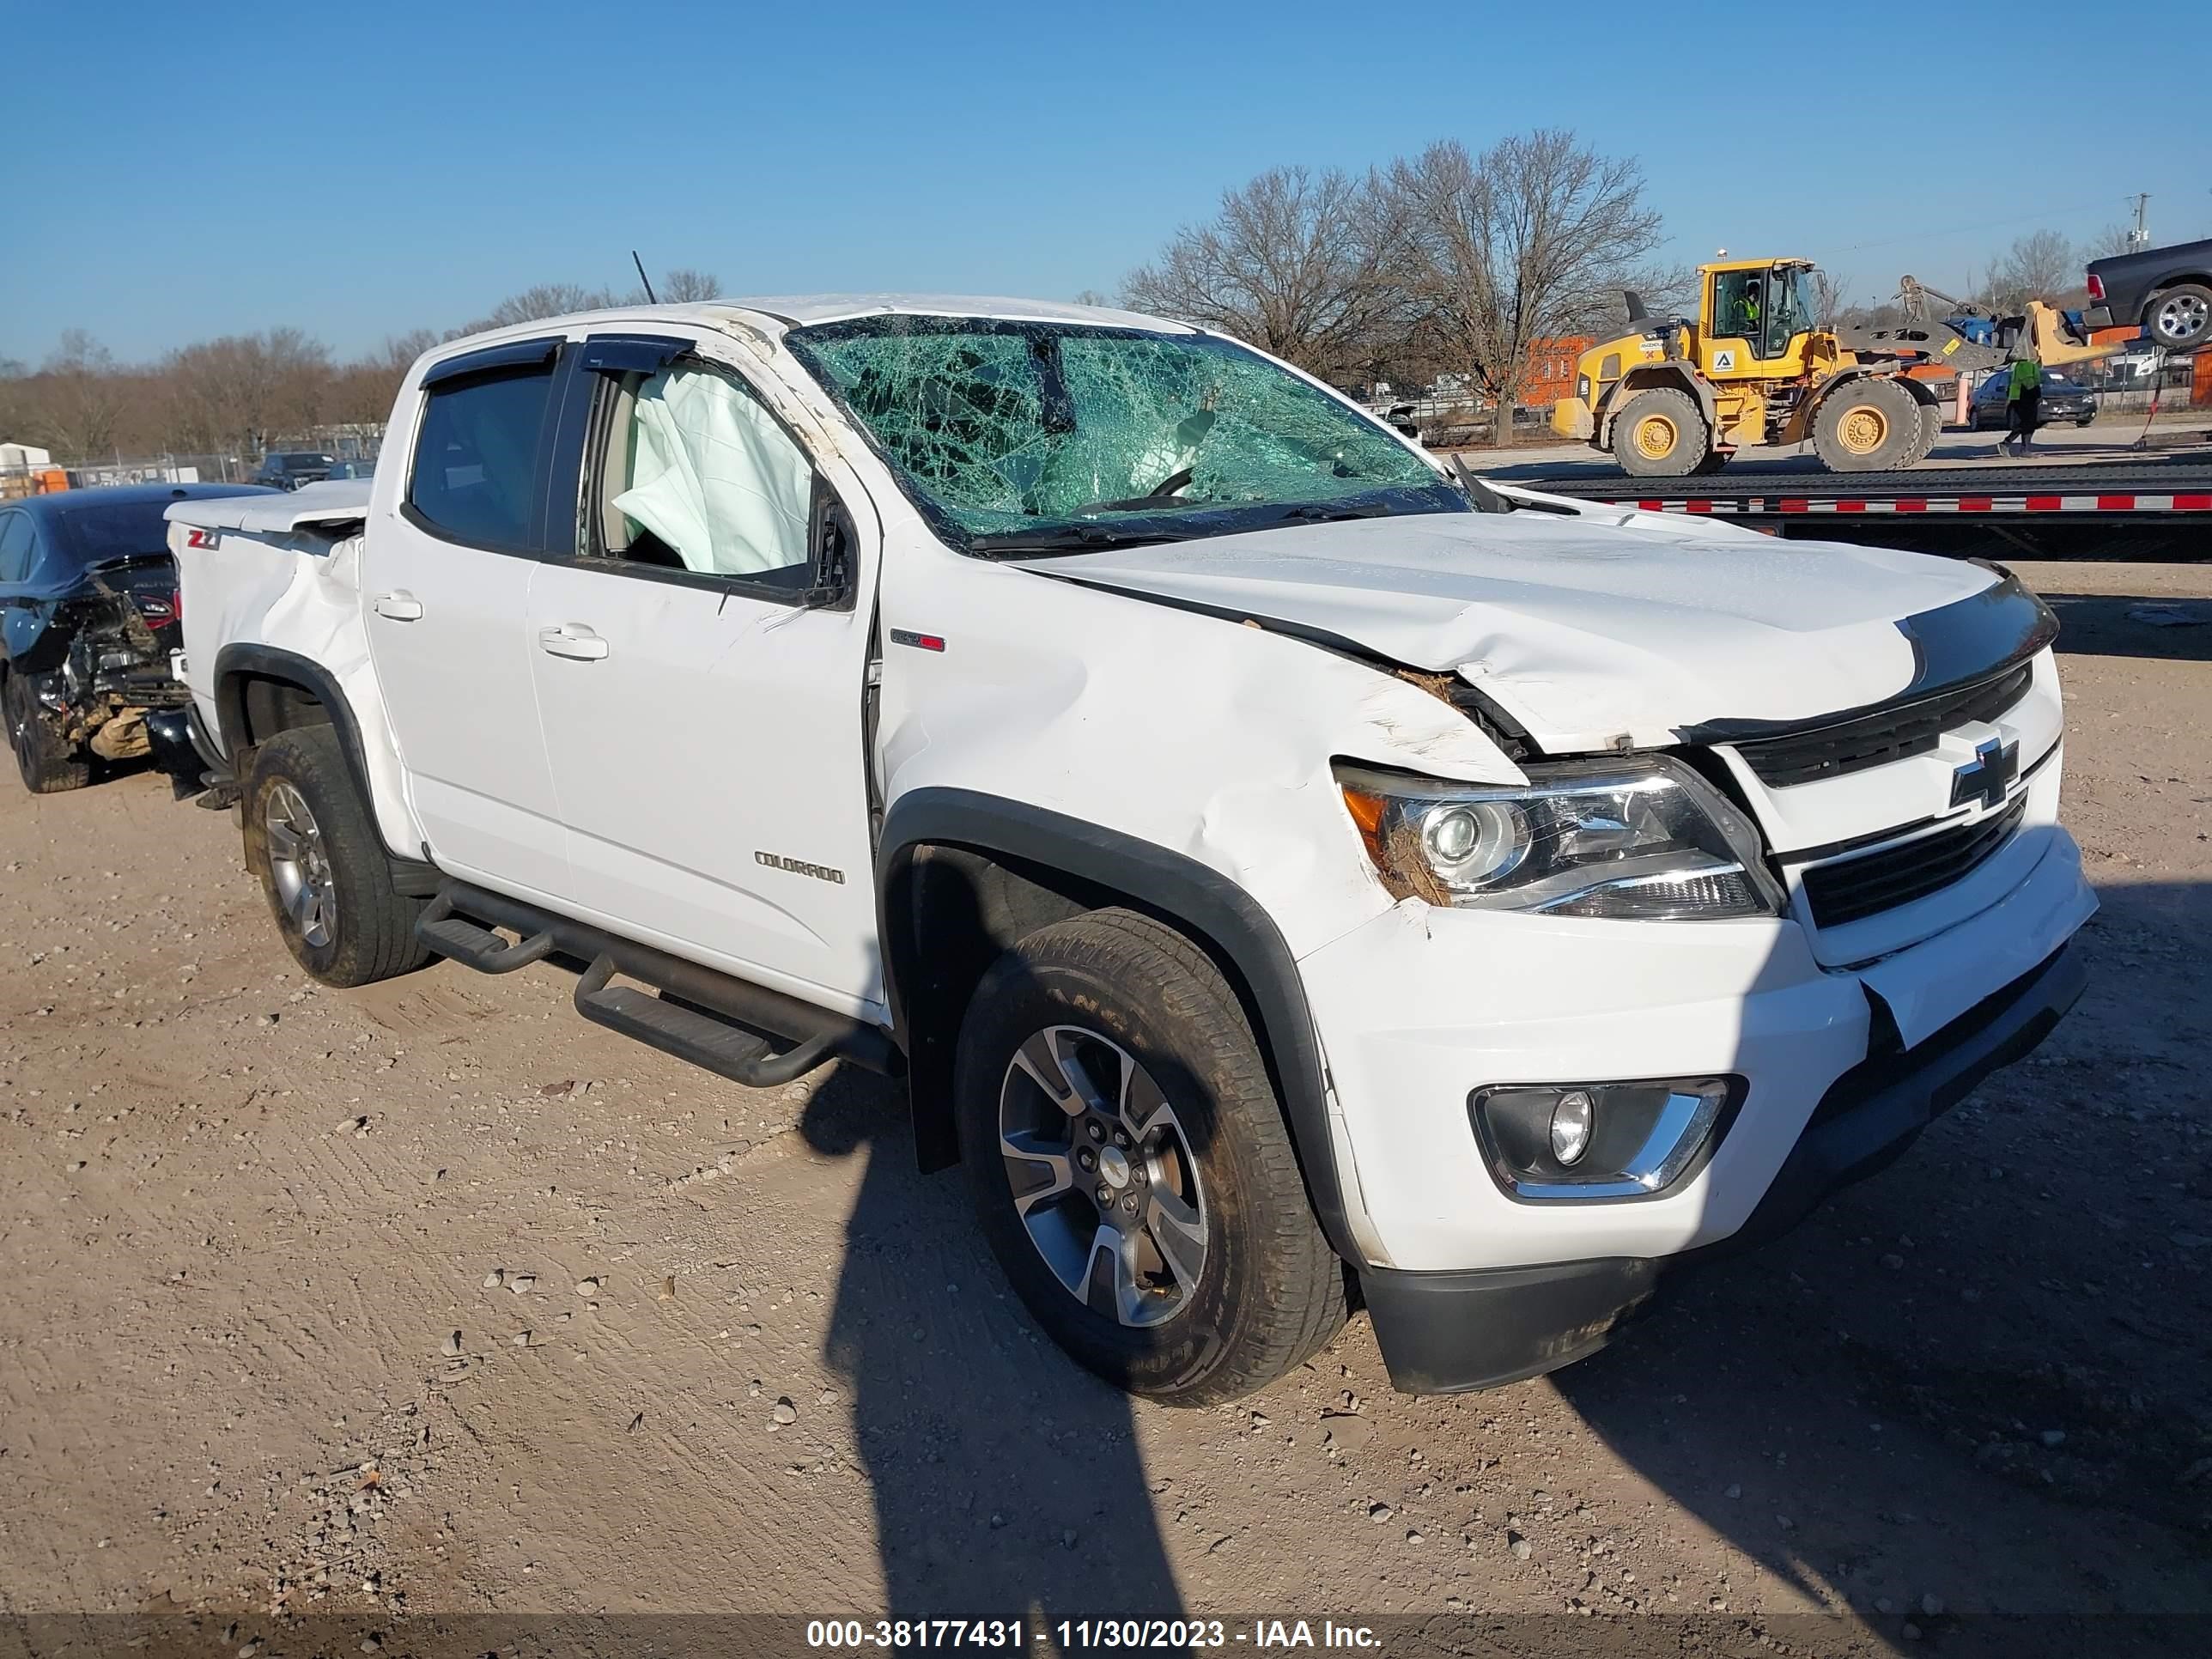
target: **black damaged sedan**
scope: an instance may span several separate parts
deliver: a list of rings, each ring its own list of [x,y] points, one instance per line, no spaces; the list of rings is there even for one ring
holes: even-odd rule
[[[25,787],[39,794],[76,788],[89,781],[94,759],[124,760],[148,755],[152,746],[149,720],[184,707],[188,696],[171,672],[170,653],[182,643],[177,568],[167,548],[165,508],[182,498],[275,493],[252,486],[152,484],[75,490],[0,503],[0,715]]]

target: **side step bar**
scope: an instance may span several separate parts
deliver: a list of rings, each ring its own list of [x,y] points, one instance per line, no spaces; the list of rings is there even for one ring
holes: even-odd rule
[[[828,1034],[815,1036],[783,1053],[775,1053],[765,1038],[712,1014],[628,987],[610,984],[617,968],[611,957],[603,955],[593,962],[576,987],[574,1006],[585,1018],[708,1071],[750,1087],[769,1087],[788,1083],[830,1059],[834,1041]]]
[[[510,945],[495,932],[456,915],[449,890],[442,887],[418,918],[414,931],[420,942],[436,953],[486,975],[503,974],[544,959],[554,948],[554,936],[550,929],[542,929]]]
[[[547,958],[573,969],[586,963],[574,996],[578,1012],[589,1019],[749,1087],[775,1086],[841,1057],[884,1076],[903,1075],[905,1057],[886,1030],[583,923],[448,878],[425,909],[416,933],[429,949],[480,971],[497,973]],[[665,994],[660,997],[611,981],[618,974]],[[520,935],[517,944],[501,939],[495,927]]]

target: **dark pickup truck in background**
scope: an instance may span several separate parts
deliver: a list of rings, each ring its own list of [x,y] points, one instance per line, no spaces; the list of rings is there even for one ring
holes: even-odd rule
[[[2087,266],[2087,284],[2093,306],[2083,318],[2092,328],[2140,323],[2154,343],[2169,351],[2191,352],[2212,343],[2212,238],[2097,259]]]

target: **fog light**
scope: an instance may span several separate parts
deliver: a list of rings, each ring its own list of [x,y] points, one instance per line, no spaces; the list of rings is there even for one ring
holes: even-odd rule
[[[1589,1092],[1577,1089],[1563,1095],[1553,1111],[1549,1128],[1549,1141],[1553,1156],[1561,1165],[1573,1165],[1582,1158],[1590,1142],[1594,1107]]]
[[[1745,1091],[1741,1078],[1725,1077],[1579,1085],[1500,1085],[1476,1089],[1468,1097],[1470,1121],[1495,1180],[1510,1197],[1531,1202],[1636,1199],[1660,1194],[1696,1174],[1727,1132]]]

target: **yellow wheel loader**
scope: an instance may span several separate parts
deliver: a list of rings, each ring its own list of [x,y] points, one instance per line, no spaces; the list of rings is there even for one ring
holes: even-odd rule
[[[1741,446],[1812,443],[1825,465],[1835,471],[1892,471],[1924,459],[1943,427],[1933,392],[1903,371],[1920,363],[1984,371],[2025,356],[2047,367],[2106,354],[2069,331],[2058,312],[2032,301],[2002,345],[1977,345],[1932,313],[1942,295],[1905,276],[1900,287],[1905,320],[1893,327],[1816,326],[1810,262],[1772,258],[1717,262],[1700,266],[1698,318],[1652,319],[1633,292],[1625,296],[1633,331],[1582,353],[1574,393],[1553,404],[1553,431],[1612,453],[1632,476],[1677,477],[1717,471]]]

